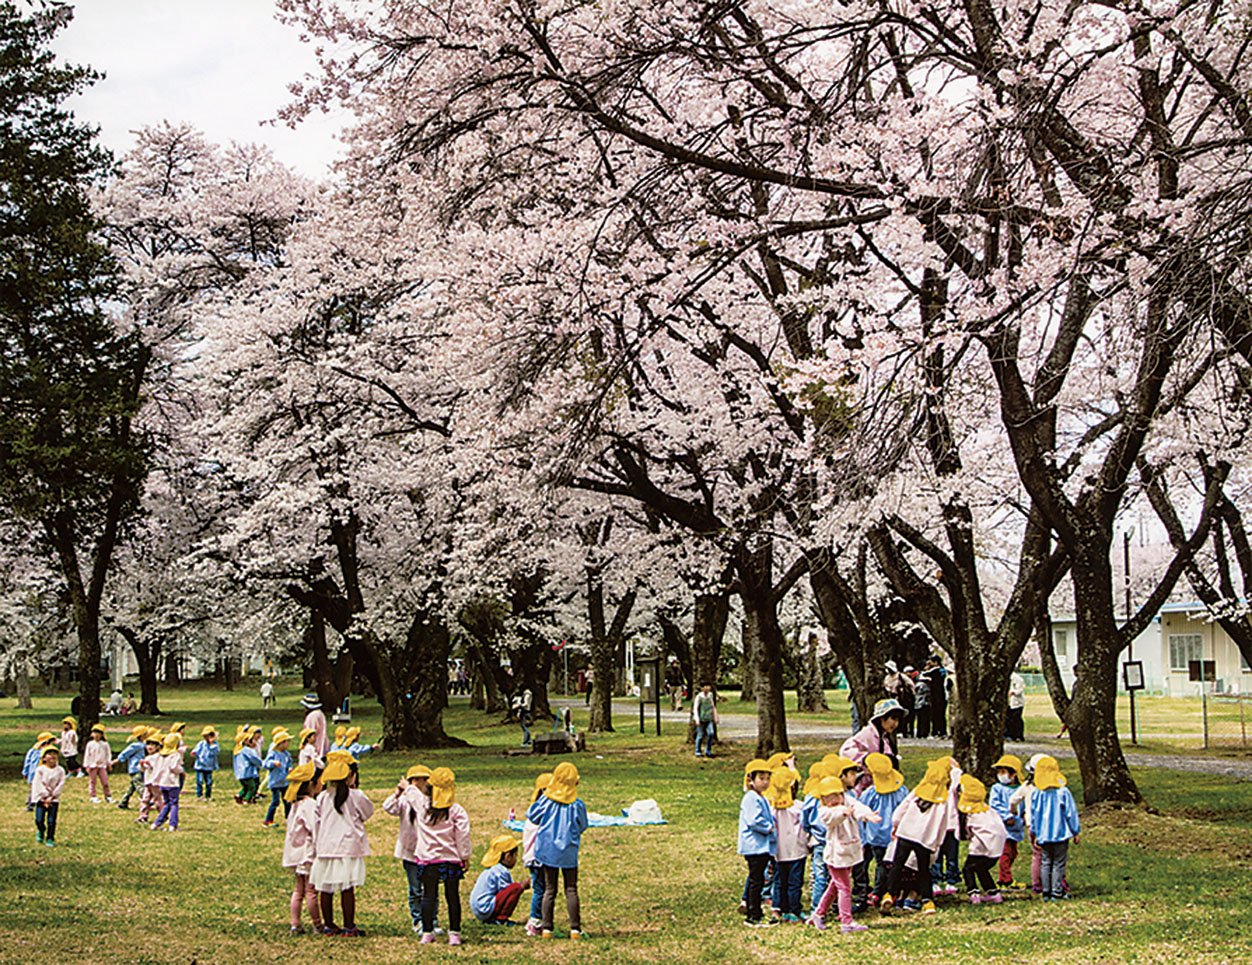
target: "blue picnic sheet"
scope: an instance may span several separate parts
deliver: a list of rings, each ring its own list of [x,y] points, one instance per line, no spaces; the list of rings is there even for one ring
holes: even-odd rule
[[[588,827],[635,827],[651,825],[661,825],[669,823],[664,820],[657,821],[651,820],[644,821],[632,820],[626,817],[626,812],[624,809],[621,816],[604,815],[593,812],[588,813]],[[502,822],[503,826],[511,831],[518,832],[522,831],[525,823],[523,819],[515,819]]]

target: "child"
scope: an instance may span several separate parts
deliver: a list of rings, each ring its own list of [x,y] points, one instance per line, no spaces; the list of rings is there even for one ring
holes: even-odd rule
[[[1024,766],[1025,780],[1009,797],[1010,816],[1020,818],[1027,829],[1032,828],[1029,811],[1030,795],[1033,790],[1033,781],[1037,763],[1047,755],[1034,754]],[[1041,875],[1042,851],[1032,831],[1027,830],[1028,838],[1031,848],[1031,880],[1033,893],[1040,896],[1043,892]]]
[[[300,731],[298,736],[300,748],[298,758],[299,764],[311,763],[318,769],[324,768],[325,763],[318,752],[317,743],[317,732],[315,728],[305,727]]]
[[[50,743],[42,753],[41,762],[36,768],[31,784],[30,800],[34,803],[34,813],[38,842],[54,848],[60,796],[67,776],[65,769],[59,765],[59,749]]]
[[[235,797],[236,803],[254,803],[259,789],[259,777],[262,760],[257,748],[263,737],[261,729],[246,725],[237,737],[233,757],[234,773],[240,784],[240,790]]]
[[[359,740],[361,733],[361,728],[354,726],[348,728],[345,734],[345,741],[347,745],[347,750],[358,760],[363,756],[369,753],[374,749],[374,745],[361,743]]]
[[[854,922],[852,915],[852,869],[863,860],[859,821],[874,823],[882,821],[878,815],[852,797],[842,777],[825,777],[816,788],[822,802],[818,812],[819,818],[827,829],[824,853],[829,879],[827,888],[808,922],[819,930],[826,930],[824,920],[837,896],[842,933],[852,933],[867,930],[865,925]]]
[[[1045,755],[1035,764],[1034,789],[1031,793],[1028,813],[1031,831],[1041,850],[1041,876],[1042,894],[1045,902],[1067,899],[1065,879],[1069,842],[1071,838],[1077,843],[1080,830],[1077,806],[1055,759]]]
[[[67,776],[81,777],[83,773],[78,756],[78,737],[75,718],[70,715],[62,719],[63,729],[59,739],[61,756]]]
[[[422,872],[415,859],[417,840],[417,824],[424,816],[428,806],[427,783],[431,773],[430,769],[419,764],[408,769],[404,778],[382,805],[385,812],[399,818],[399,826],[394,854],[402,863],[408,884],[408,904],[413,932],[421,932]]]
[[[181,749],[181,736],[175,732],[166,735],[158,755],[159,759],[154,782],[162,797],[162,807],[150,829],[157,830],[168,820],[168,831],[177,831],[179,826],[179,800],[182,788],[180,780],[185,774]]]
[[[1002,897],[989,872],[1002,855],[1007,834],[1003,820],[986,802],[986,786],[972,775],[962,775],[959,785],[959,809],[966,817],[966,834],[970,842],[963,874],[966,888],[972,904],[988,903],[1001,904]]]
[[[1006,753],[995,762],[996,783],[991,786],[988,797],[989,806],[999,815],[1006,828],[1006,840],[1004,849],[999,859],[997,882],[1000,889],[1015,887],[1012,869],[1017,856],[1018,846],[1024,835],[1024,821],[1011,812],[1010,801],[1014,793],[1019,789],[1022,779],[1022,764],[1019,757]]]
[[[270,773],[268,783],[271,794],[271,801],[263,825],[265,827],[272,827],[277,809],[281,800],[283,805],[285,818],[289,815],[291,806],[284,796],[288,783],[288,773],[292,765],[291,756],[287,750],[292,736],[285,730],[280,730],[272,736],[273,747],[262,763],[262,767]]]
[[[807,852],[807,835],[803,827],[802,807],[793,799],[800,777],[799,773],[786,766],[774,770],[771,776],[771,800],[776,831],[776,853],[777,871],[774,882],[773,914],[776,921],[797,922],[801,920],[800,908],[805,859]]]
[[[334,739],[330,746],[329,751],[348,751],[348,744],[345,738],[348,730],[347,725],[341,724],[336,726],[334,733]]]
[[[843,804],[848,805],[860,802],[860,797],[855,788],[859,785],[862,775],[861,765],[850,759],[839,756],[828,756],[823,760],[832,776],[838,776],[843,788]],[[853,903],[852,910],[853,914],[862,912],[867,908],[869,888],[868,875],[868,862],[864,859],[862,847],[860,856],[852,867],[852,889]]]
[[[38,734],[32,747],[28,749],[25,756],[21,775],[27,780],[28,785],[32,783],[36,771],[40,764],[44,750],[49,746],[57,744],[57,737],[50,731],[44,731]],[[28,792],[28,799],[25,810],[33,811],[35,807],[35,802]]]
[[[766,867],[776,852],[777,836],[773,812],[763,794],[770,784],[771,777],[768,761],[753,758],[745,767],[745,792],[741,802],[739,820],[738,853],[743,856],[748,866],[745,906],[745,925],[759,928],[773,923],[763,920],[761,901]]]
[[[885,889],[886,850],[891,843],[893,814],[909,793],[902,774],[895,769],[886,755],[875,753],[866,756],[863,763],[871,779],[870,783],[860,794],[860,802],[879,816],[880,822],[862,822],[861,827],[863,850],[863,872],[868,885],[870,861],[875,863],[873,887],[866,904],[875,905]]]
[[[131,732],[132,740],[116,759],[116,763],[126,766],[130,785],[118,805],[118,809],[129,809],[129,801],[136,792],[142,793],[144,782],[144,772],[139,765],[145,755],[145,740],[148,729],[145,725],[136,725]]]
[[[815,910],[828,884],[828,875],[823,857],[826,833],[825,827],[818,818],[818,810],[821,805],[821,800],[816,791],[823,778],[831,776],[829,767],[821,760],[810,766],[809,775],[803,789],[804,799],[801,805],[802,825],[807,834],[810,854],[811,880],[810,908]]]
[[[535,838],[538,828],[527,816],[523,829],[523,863],[530,870],[532,895],[530,913],[525,932],[532,937],[541,935],[542,915],[542,902],[545,878],[543,867],[534,857]],[[536,776],[532,796],[527,806],[527,811],[538,799],[543,790],[549,786],[552,776],[552,772],[546,772]]]
[[[373,815],[373,806],[367,796],[357,788],[358,776],[356,763],[340,752],[327,762],[322,774],[324,787],[317,799],[314,857],[308,880],[319,894],[324,934],[337,934],[350,937],[361,937],[365,934],[355,924],[355,889],[365,881],[365,857],[371,853],[364,824]],[[343,919],[343,929],[334,925],[334,896],[337,892],[340,896]]]
[[[145,741],[145,754],[139,765],[143,772],[143,787],[140,802],[139,815],[135,823],[146,824],[150,813],[163,800],[163,796],[156,782],[159,777],[160,761],[160,751],[163,745],[163,735],[154,727],[149,727],[146,732]]]
[[[438,899],[438,886],[442,881],[448,910],[448,943],[452,946],[461,945],[460,929],[462,913],[459,890],[459,883],[468,865],[471,853],[469,818],[463,807],[455,802],[455,775],[449,768],[442,767],[432,770],[422,793],[429,796],[429,803],[417,824],[415,859],[422,872],[422,944],[435,942],[434,923]]]
[[[947,830],[948,818],[946,806],[953,781],[959,780],[960,772],[950,757],[929,761],[925,775],[914,791],[894,810],[893,821],[896,850],[884,893],[880,894],[879,909],[882,914],[888,914],[894,905],[903,869],[910,856],[916,856],[923,914],[935,914],[930,869],[931,855],[940,847]]]
[[[218,743],[216,730],[211,725],[203,727],[201,739],[193,750],[193,766],[195,771],[197,799],[211,800],[214,774],[219,765],[220,747]]]
[[[960,877],[959,848],[960,820],[958,802],[960,790],[959,783],[959,775],[952,778],[949,796],[942,804],[947,817],[946,828],[939,848],[935,854],[931,872],[934,894],[950,896],[957,894]]]
[[[558,877],[563,877],[571,940],[581,939],[581,921],[578,888],[578,865],[581,837],[588,825],[587,811],[584,803],[577,797],[579,774],[573,763],[561,762],[554,770],[548,786],[527,811],[527,819],[536,825],[534,859],[544,867],[544,890],[541,911],[541,938],[553,938],[553,919]]]
[[[294,806],[288,816],[282,863],[284,868],[291,868],[295,878],[290,904],[291,934],[301,934],[301,909],[307,905],[311,923],[316,933],[323,931],[317,891],[309,884],[309,876],[315,854],[314,847],[317,829],[317,795],[320,789],[319,772],[309,763],[291,769],[287,774],[288,784],[284,797],[286,802]]]
[[[108,803],[113,803],[108,782],[108,769],[112,763],[111,748],[107,741],[103,725],[97,724],[92,727],[89,740],[84,750],[83,763],[89,779],[89,795],[91,803],[100,803],[100,798],[96,795],[98,781]]]
[[[478,877],[472,890],[470,900],[472,912],[480,922],[501,925],[514,924],[510,919],[523,891],[529,886],[529,882],[514,882],[510,871],[517,864],[521,840],[507,834],[494,837],[481,862],[485,870]]]
[[[180,767],[185,764],[185,759],[189,749],[186,743],[185,734],[186,722],[175,722],[169,729],[168,733],[177,735],[179,739],[177,749]],[[178,778],[178,786],[180,790],[183,788],[185,780],[185,769],[179,771]]]

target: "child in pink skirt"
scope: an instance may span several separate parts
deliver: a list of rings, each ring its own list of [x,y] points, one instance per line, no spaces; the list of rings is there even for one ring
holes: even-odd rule
[[[373,813],[373,805],[365,794],[357,789],[357,765],[348,755],[338,756],[330,754],[322,776],[325,788],[317,798],[317,823],[314,844],[315,854],[308,881],[318,892],[325,933],[355,937],[365,934],[355,923],[355,889],[365,881],[365,857],[371,853],[364,823]],[[340,895],[343,918],[343,929],[334,925],[334,894]]]
[[[315,855],[315,842],[317,831],[317,794],[321,787],[319,772],[311,762],[291,769],[287,775],[287,787],[283,798],[293,805],[288,815],[282,861],[283,867],[292,869],[295,878],[290,907],[292,934],[301,934],[301,913],[306,904],[314,931],[323,931],[318,895],[308,880]]]

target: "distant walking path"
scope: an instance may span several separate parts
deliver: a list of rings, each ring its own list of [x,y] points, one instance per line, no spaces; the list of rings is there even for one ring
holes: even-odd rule
[[[1160,768],[1197,773],[1204,773],[1252,781],[1252,759],[1183,754],[1124,752],[1130,767]],[[851,734],[850,728],[845,723],[825,723],[806,720],[788,720],[787,729],[789,737],[806,740],[823,740],[837,746]],[[1075,754],[1067,742],[1053,739],[1032,739],[1023,743],[1006,745],[1006,751],[1025,758],[1036,753],[1046,753],[1058,758],[1073,759]],[[757,731],[756,718],[752,715],[721,713],[719,735],[726,740],[753,740]],[[637,701],[615,700],[613,706],[615,728],[623,732],[638,721],[639,706]],[[900,742],[901,748],[931,752],[942,749],[945,745],[942,741],[904,738]],[[685,725],[689,718],[689,710],[673,711],[663,702],[661,715],[662,725]],[[553,707],[585,707],[582,698],[551,697]],[[650,704],[645,710],[645,725],[649,733],[653,732],[655,711]],[[669,733],[678,734],[671,726]]]

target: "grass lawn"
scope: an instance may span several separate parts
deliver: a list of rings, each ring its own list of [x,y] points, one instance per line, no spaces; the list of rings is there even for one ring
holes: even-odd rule
[[[580,760],[582,795],[591,810],[611,814],[637,798],[655,797],[670,825],[643,829],[592,829],[584,838],[580,878],[586,939],[581,945],[527,938],[520,929],[488,929],[468,920],[463,949],[418,948],[408,920],[403,872],[392,855],[396,822],[379,809],[368,825],[374,855],[358,899],[358,921],[370,934],[362,940],[287,935],[289,879],[280,866],[282,831],[262,828],[260,806],[241,808],[230,799],[236,785],[227,769],[218,773],[217,801],[198,804],[189,781],[180,834],[151,833],[131,823],[135,813],[87,803],[86,780],[71,779],[62,800],[57,849],[37,847],[20,774],[21,757],[36,731],[62,717],[69,703],[66,697],[37,698],[34,712],[0,709],[0,892],[0,962],[300,962],[331,953],[347,961],[410,962],[419,956],[455,954],[476,961],[568,961],[816,960],[822,957],[904,957],[917,962],[996,960],[1099,961],[1252,960],[1246,901],[1252,886],[1252,783],[1155,769],[1136,772],[1141,787],[1161,813],[1114,811],[1086,815],[1082,842],[1071,850],[1070,879],[1079,900],[1056,906],[1022,898],[984,909],[948,901],[934,918],[869,918],[870,932],[849,936],[792,926],[749,932],[735,914],[745,869],[733,852],[744,747],[724,748],[727,757],[697,764],[676,737],[640,737],[627,719],[620,734],[594,737]],[[424,763],[450,765],[457,773],[459,799],[470,812],[477,859],[511,806],[523,811],[539,761],[501,755],[519,736],[457,701],[445,717],[449,729],[475,746],[420,755]],[[280,690],[280,711],[261,712],[254,687],[231,694],[195,687],[164,692],[161,700],[173,718],[186,720],[194,742],[203,723],[214,723],[228,740],[238,722],[300,724],[296,690]],[[378,805],[415,755],[374,755],[362,762],[362,786]],[[356,721],[377,735],[377,708],[361,700]],[[836,748],[798,744],[802,765]],[[910,786],[925,766],[918,756],[905,761]],[[109,738],[116,754],[129,727],[119,724]],[[461,891],[468,918],[468,896],[476,866]],[[558,899],[558,935],[563,935],[564,905]],[[1071,761],[1062,763],[1072,783],[1079,779]]]

